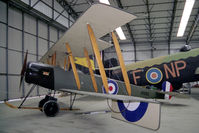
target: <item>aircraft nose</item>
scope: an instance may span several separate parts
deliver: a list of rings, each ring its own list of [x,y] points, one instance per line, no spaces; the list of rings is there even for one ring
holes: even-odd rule
[[[54,72],[53,67],[46,64],[44,64],[36,62],[29,62],[26,69],[25,80],[28,84],[29,83],[35,84],[49,89],[54,89]]]

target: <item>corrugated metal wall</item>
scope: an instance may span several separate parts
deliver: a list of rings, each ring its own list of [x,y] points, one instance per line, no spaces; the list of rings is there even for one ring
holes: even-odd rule
[[[25,52],[27,49],[29,53],[28,56],[28,61],[35,61],[39,60],[44,53],[54,44],[63,33],[63,32],[56,29],[56,28],[49,25],[34,17],[27,14],[20,10],[13,7],[9,7],[7,3],[0,1],[0,100],[20,98],[18,97],[24,97],[29,90],[31,86],[25,83],[22,86],[22,90],[23,91],[19,92],[19,86],[20,76],[19,74],[21,70],[24,58]],[[47,92],[47,89],[42,89],[37,87],[32,94],[32,96],[41,95]],[[66,20],[59,20],[64,24],[68,24],[66,27],[69,27],[68,20],[64,22]],[[48,12],[46,8],[41,10],[43,13]],[[39,9],[40,5],[35,6]],[[54,8],[59,8],[58,5]],[[51,0],[47,1],[48,2]]]
[[[171,45],[170,49],[168,49],[168,44],[166,43],[158,43],[160,44],[154,43],[154,45],[153,45],[155,49],[152,52],[151,47],[152,46],[145,44],[136,44],[136,61],[140,61],[150,59],[154,57],[154,58],[156,57],[168,55],[168,54],[170,50],[170,54],[172,54],[178,52],[179,52],[180,48],[184,46],[185,44],[185,42],[172,42]],[[129,64],[130,63],[135,62],[134,49],[134,48],[133,44],[127,44],[125,43],[120,45],[122,52],[124,58],[125,64]],[[115,52],[115,48],[113,47],[110,48],[106,50],[105,49],[104,56],[104,60],[106,60],[112,58],[117,58],[117,56]],[[193,48],[199,48],[199,46],[197,42],[191,42],[190,45]]]

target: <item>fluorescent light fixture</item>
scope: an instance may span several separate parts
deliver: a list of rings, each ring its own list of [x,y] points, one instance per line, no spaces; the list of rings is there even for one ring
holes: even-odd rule
[[[193,8],[193,6],[195,2],[195,0],[186,0],[183,12],[181,19],[180,24],[177,35],[177,37],[182,37],[184,34],[184,32],[186,28],[189,18]]]
[[[109,0],[99,0],[99,2],[109,5],[110,5],[110,4]]]
[[[118,27],[116,30],[117,33],[121,41],[122,40],[126,40],[126,38],[123,32],[121,27]]]

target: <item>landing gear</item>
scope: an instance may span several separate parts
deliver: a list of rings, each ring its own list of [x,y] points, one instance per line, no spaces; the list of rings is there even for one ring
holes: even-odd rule
[[[40,111],[44,112],[46,116],[52,117],[56,116],[60,109],[58,103],[57,104],[57,99],[53,97],[46,95],[46,97],[40,101],[38,107],[39,105]],[[69,108],[65,108],[65,109],[62,108],[61,110],[73,110],[73,106],[76,98],[76,94],[73,96],[71,92],[70,97],[70,104]]]
[[[45,113],[46,116],[52,117],[56,116],[60,109],[61,110],[65,111],[80,110],[78,109],[73,109],[73,105],[76,97],[76,93],[73,97],[72,95],[71,93],[70,100],[70,104],[69,108],[59,108],[59,106],[57,102],[57,99],[53,97],[47,95],[45,98],[40,101],[38,106],[40,107],[32,107],[22,106],[25,100],[23,100],[19,107],[13,106],[15,105],[9,104],[9,103],[5,101],[5,104],[10,107],[16,109],[26,109],[33,110],[31,109],[38,110],[39,110]]]
[[[76,93],[73,98],[72,94],[71,92],[70,97],[70,108],[69,108],[71,111],[74,104],[76,97]]]
[[[20,109],[28,97],[34,89],[36,86],[37,85],[33,85],[26,96],[25,97],[23,101],[21,103],[18,108]]]
[[[44,99],[43,99],[39,102],[38,107],[41,109],[39,110],[43,112],[43,109],[42,109],[45,103],[50,100],[57,101],[57,99],[51,96],[46,95]]]
[[[57,102],[53,100],[50,100],[46,102],[43,106],[43,110],[46,116],[52,117],[56,116],[56,115],[59,111],[59,106]]]
[[[38,108],[39,107],[41,112],[43,112],[43,108],[42,110],[44,104],[49,100],[46,100],[45,98],[43,99],[39,102]]]
[[[40,101],[38,107],[39,107],[41,112],[45,111],[43,112],[48,116],[52,117],[56,115],[59,111],[59,106],[57,102],[57,99],[53,97],[46,95],[45,98]]]

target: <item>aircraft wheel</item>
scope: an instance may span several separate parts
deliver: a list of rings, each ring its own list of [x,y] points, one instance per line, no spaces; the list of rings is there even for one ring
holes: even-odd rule
[[[43,110],[46,116],[52,117],[56,116],[56,115],[59,111],[59,106],[57,102],[52,100],[50,100],[46,102],[43,107]]]
[[[41,108],[40,111],[43,112],[43,105],[49,100],[45,99],[43,99],[39,102],[38,107]]]

